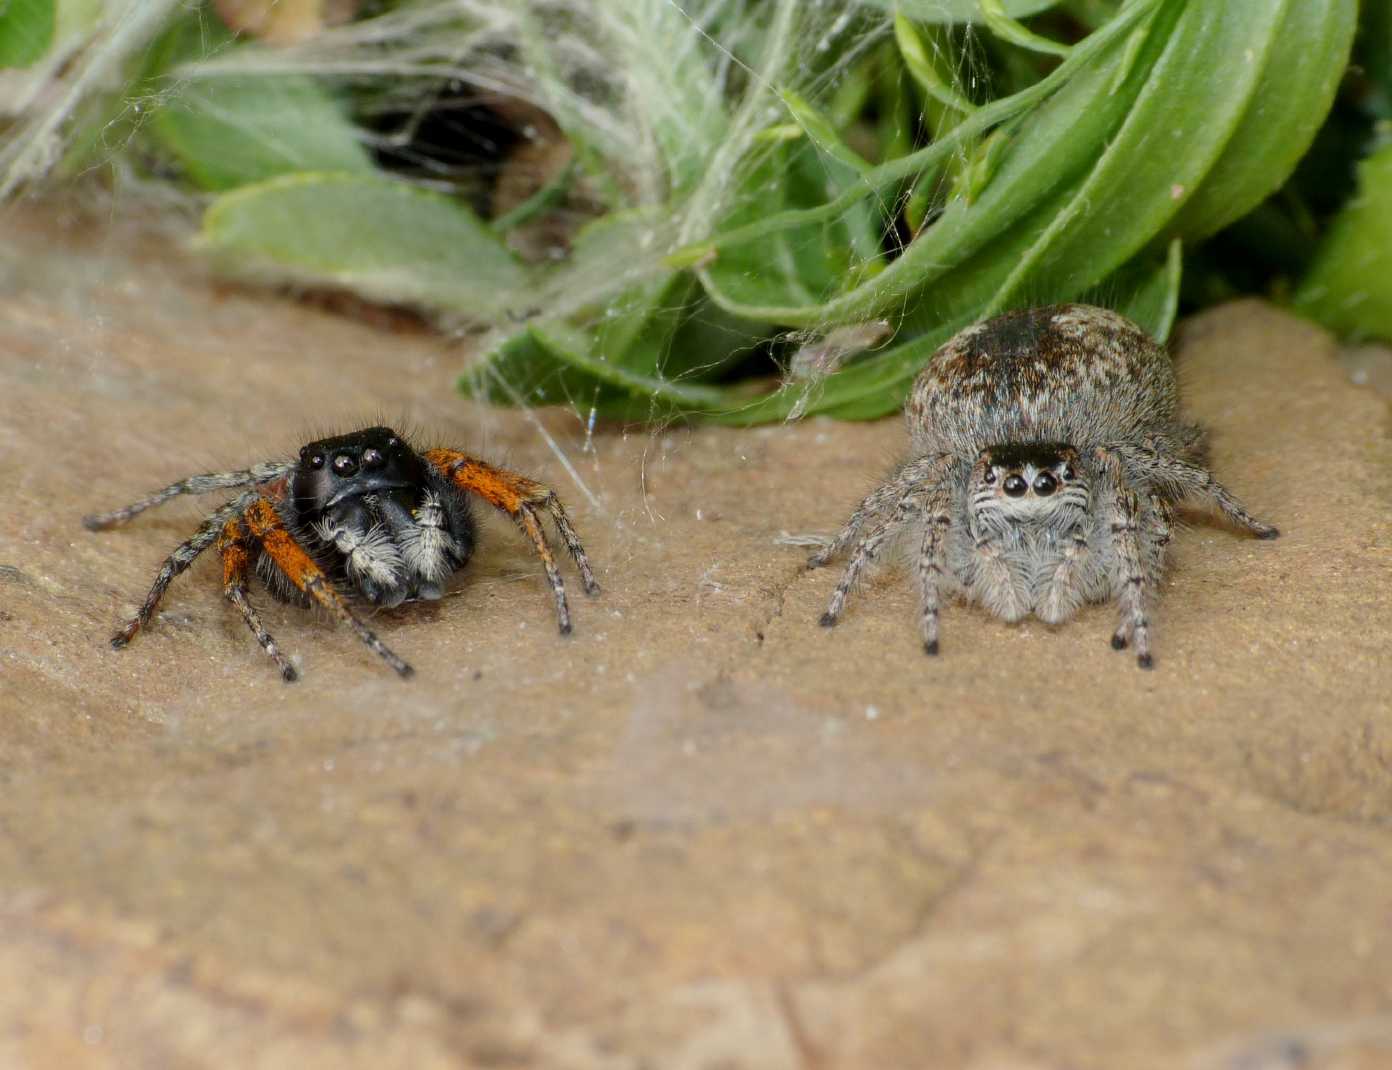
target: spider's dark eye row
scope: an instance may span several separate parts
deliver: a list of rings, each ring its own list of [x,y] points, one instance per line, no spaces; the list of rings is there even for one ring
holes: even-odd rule
[[[1053,494],[1057,488],[1057,480],[1052,474],[1045,472],[1037,476],[1034,482],[1033,486],[1036,496],[1045,497]]]
[[[335,474],[344,477],[351,475],[357,471],[358,465],[355,459],[349,454],[344,453],[334,456],[332,463],[332,468]]]
[[[384,462],[384,456],[378,449],[369,447],[363,451],[361,458],[361,464],[364,469],[370,469],[380,467]]]
[[[1004,480],[1003,489],[1006,495],[1012,497],[1019,497],[1025,494],[1028,488],[1028,484],[1024,478],[1017,474],[1012,474]]]
[[[983,483],[987,485],[994,485],[997,480],[997,476],[994,470],[987,470],[984,475],[983,479]]]
[[[323,454],[318,452],[306,457],[306,462],[311,469],[319,469],[324,466],[325,458]]]

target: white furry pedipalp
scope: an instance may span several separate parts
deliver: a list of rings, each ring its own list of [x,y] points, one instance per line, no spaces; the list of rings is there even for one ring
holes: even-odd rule
[[[397,583],[403,567],[402,555],[393,541],[389,532],[381,525],[374,525],[365,532],[358,532],[325,518],[315,525],[316,534],[326,542],[333,544],[346,559],[349,573],[355,577],[363,577],[376,584],[385,586]]]
[[[440,583],[451,573],[449,554],[458,552],[457,544],[447,529],[443,505],[434,492],[427,492],[421,503],[413,512],[414,525],[401,533],[401,551],[405,566],[428,583]]]

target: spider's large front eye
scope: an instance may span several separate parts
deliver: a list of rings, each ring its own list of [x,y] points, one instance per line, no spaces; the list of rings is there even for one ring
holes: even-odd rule
[[[1011,497],[1019,497],[1025,494],[1028,488],[1028,484],[1023,477],[1017,474],[1013,474],[1005,479],[1003,486],[1004,492]]]
[[[1033,487],[1035,494],[1041,497],[1046,497],[1054,493],[1057,487],[1057,481],[1052,474],[1045,472],[1037,476],[1034,482]]]

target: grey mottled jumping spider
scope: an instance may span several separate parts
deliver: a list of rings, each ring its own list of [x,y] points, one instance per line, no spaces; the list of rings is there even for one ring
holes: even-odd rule
[[[921,598],[921,634],[926,653],[937,654],[939,603],[954,592],[1010,622],[1032,615],[1050,624],[1068,620],[1083,602],[1118,601],[1121,620],[1110,642],[1118,651],[1132,643],[1141,668],[1152,667],[1148,613],[1163,568],[1175,503],[1188,497],[1208,500],[1234,525],[1266,540],[1279,532],[1251,515],[1205,468],[1203,429],[1179,420],[1176,384],[1170,356],[1134,323],[1109,310],[1076,304],[1015,311],[964,329],[941,348],[918,378],[905,408],[912,455],[863,501],[842,531],[808,562],[821,567],[854,544],[854,552],[820,623],[834,626],[859,575],[892,538],[911,528],[921,534],[915,569]]]

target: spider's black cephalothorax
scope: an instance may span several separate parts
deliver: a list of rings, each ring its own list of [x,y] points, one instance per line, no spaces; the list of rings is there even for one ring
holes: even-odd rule
[[[207,518],[200,529],[167,558],[140,610],[112,639],[113,647],[122,648],[149,622],[169,584],[213,544],[223,560],[223,591],[289,682],[298,672],[281,653],[249,601],[247,583],[252,567],[276,596],[302,605],[317,604],[331,611],[403,677],[413,672],[355,614],[338,588],[343,586],[373,605],[391,607],[415,599],[439,599],[450,574],[467,563],[476,542],[469,495],[477,495],[512,518],[530,540],[544,566],[553,593],[561,634],[571,631],[564,585],[540,522],[548,514],[576,564],[587,594],[599,589],[581,543],[557,495],[542,484],[447,447],[418,452],[390,428],[376,427],[307,444],[295,462],[271,461],[240,471],[191,476],[127,507],[83,520],[91,531],[111,528],[179,495],[237,488],[241,492]]]
[[[391,607],[413,599],[439,599],[448,576],[467,562],[474,545],[474,526],[466,494],[436,470],[389,428],[377,427],[314,442],[302,447],[280,510],[287,524],[323,565],[372,604]],[[269,558],[262,554],[257,567],[276,593],[302,603],[307,597],[281,575]]]

